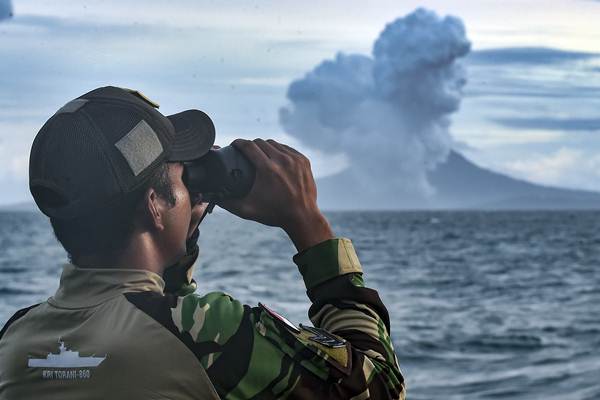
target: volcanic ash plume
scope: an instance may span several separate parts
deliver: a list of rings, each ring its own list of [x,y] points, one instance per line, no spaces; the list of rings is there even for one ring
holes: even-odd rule
[[[433,12],[423,9],[418,9],[410,14],[387,25],[373,45],[372,56],[337,54],[334,60],[327,60],[289,86],[287,96],[291,105],[280,110],[280,121],[285,131],[309,146],[330,153],[344,152],[350,161],[350,167],[359,184],[371,187],[379,185],[394,186],[397,190],[428,195],[434,191],[427,181],[426,172],[445,160],[451,148],[452,140],[449,130],[449,115],[458,109],[461,98],[461,91],[466,81],[464,71],[457,60],[469,52],[470,46],[461,19],[449,16],[441,19]]]
[[[12,4],[10,0],[0,0],[0,21],[11,18],[13,14]]]

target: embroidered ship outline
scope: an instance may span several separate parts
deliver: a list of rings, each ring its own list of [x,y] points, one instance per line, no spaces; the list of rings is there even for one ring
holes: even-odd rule
[[[28,358],[28,367],[66,368],[91,367],[98,367],[107,357],[95,357],[94,355],[86,357],[81,357],[78,351],[69,350],[65,345],[64,341],[59,340],[60,345],[58,354],[50,353],[44,358]]]

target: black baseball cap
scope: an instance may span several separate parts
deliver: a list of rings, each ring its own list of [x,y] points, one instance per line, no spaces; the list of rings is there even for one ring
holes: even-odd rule
[[[215,141],[215,127],[208,115],[198,110],[189,110],[165,117],[158,110],[158,105],[135,90],[109,86],[93,90],[69,102],[55,113],[44,125],[35,137],[31,150],[29,168],[30,190],[37,205],[45,215],[59,219],[70,219],[84,216],[127,199],[128,195],[144,185],[159,166],[166,162],[183,162],[200,158],[210,150]]]

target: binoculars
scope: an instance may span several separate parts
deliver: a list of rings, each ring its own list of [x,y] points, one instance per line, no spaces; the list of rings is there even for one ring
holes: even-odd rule
[[[218,149],[211,149],[207,154],[193,161],[184,162],[183,181],[190,193],[201,193],[204,202],[215,204],[222,200],[232,198],[241,198],[249,193],[253,185],[256,172],[253,165],[244,154],[231,145]]]

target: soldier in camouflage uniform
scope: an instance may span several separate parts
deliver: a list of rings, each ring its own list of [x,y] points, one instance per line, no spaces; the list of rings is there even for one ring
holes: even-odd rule
[[[195,109],[166,118],[155,109],[157,105],[136,92],[111,87],[97,89],[67,104],[47,122],[35,139],[30,160],[30,185],[37,205],[50,218],[56,234],[70,256],[56,294],[43,303],[18,311],[0,332],[0,399],[274,399],[404,399],[405,388],[391,340],[388,314],[376,291],[365,286],[361,265],[349,238],[336,238],[316,204],[316,189],[308,160],[294,149],[271,140],[237,140],[233,143],[257,167],[256,181],[249,195],[243,199],[226,201],[219,205],[240,217],[283,228],[299,252],[292,258],[302,275],[312,304],[308,314],[314,326],[296,326],[263,304],[251,308],[221,292],[198,295],[190,271],[198,255],[198,224],[206,206],[196,195],[190,196],[182,180],[184,161],[204,155],[214,142],[214,127],[206,115]],[[129,229],[118,229],[124,215],[135,222]],[[138,193],[129,206],[122,206],[133,193]]]

